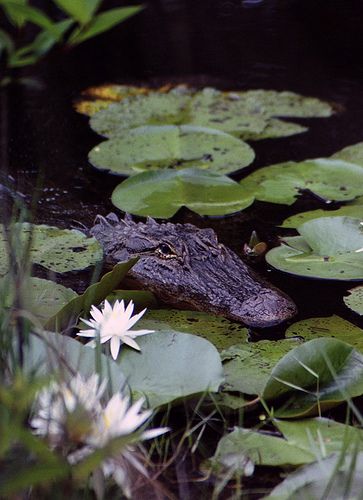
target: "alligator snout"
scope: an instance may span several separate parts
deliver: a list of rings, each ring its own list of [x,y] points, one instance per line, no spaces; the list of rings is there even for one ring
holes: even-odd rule
[[[236,308],[231,309],[230,314],[230,318],[252,327],[263,328],[274,326],[290,319],[295,316],[297,312],[297,308],[295,304],[289,297],[279,290],[271,288],[267,290],[262,290],[256,294],[248,297]]]

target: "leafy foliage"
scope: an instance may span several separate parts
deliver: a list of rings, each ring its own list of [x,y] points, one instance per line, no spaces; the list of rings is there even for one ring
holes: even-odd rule
[[[363,286],[359,286],[349,290],[349,294],[348,296],[343,298],[345,305],[355,312],[360,315],[363,315]]]

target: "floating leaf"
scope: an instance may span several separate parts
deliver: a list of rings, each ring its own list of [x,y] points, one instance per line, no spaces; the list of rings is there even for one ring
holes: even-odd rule
[[[335,454],[323,460],[307,465],[288,475],[286,479],[272,490],[271,494],[262,498],[264,500],[290,500],[317,499],[338,500],[347,499],[351,500],[360,498],[363,488],[363,452],[343,455]]]
[[[248,395],[261,394],[275,364],[288,352],[296,346],[300,340],[290,339],[288,340],[273,341],[264,340],[253,343],[241,343],[234,345],[221,352],[221,357],[225,375],[225,382],[223,389],[226,391],[240,392]]]
[[[20,244],[24,244],[24,249],[28,242],[31,241],[29,252],[29,257],[30,261],[56,272],[65,272],[83,269],[100,261],[103,255],[102,248],[95,238],[90,238],[81,232],[76,230],[60,229],[55,227],[44,225],[31,225],[27,223],[19,223],[9,229],[9,234],[18,252]],[[0,227],[0,274],[5,275],[8,269],[8,247],[6,241],[7,236],[2,225]]]
[[[328,103],[317,98],[303,96],[293,92],[287,91],[280,92],[273,90],[262,90],[258,89],[239,92],[230,92],[229,94],[232,98],[243,100],[252,111],[274,117],[299,117],[303,118],[328,117],[334,113],[332,106]]]
[[[232,322],[225,318],[211,314],[195,311],[186,311],[171,309],[165,310],[159,309],[157,310],[150,310],[138,323],[142,329],[149,329],[157,331],[175,331],[194,334],[204,338],[212,343],[219,351],[225,349],[238,342],[247,341],[248,330],[238,323]]]
[[[244,457],[251,460],[257,465],[274,466],[299,465],[313,462],[315,459],[313,452],[305,449],[289,441],[276,436],[243,428],[236,427],[232,432],[222,437],[219,442],[214,456],[210,460],[213,469],[222,468],[228,456],[232,456],[236,454],[243,454]]]
[[[67,288],[62,285],[49,280],[33,277],[29,277],[23,284],[21,294],[22,302],[22,307],[27,311],[34,315],[43,325],[49,318],[53,316],[64,306],[71,300],[78,296],[76,292],[69,288]],[[14,292],[15,283],[10,283],[6,276],[0,279],[0,288],[4,297],[5,304],[11,306],[14,301],[15,290]]]
[[[251,205],[254,197],[245,194],[244,189],[230,178],[213,173],[196,169],[183,169],[185,170],[171,171],[167,170],[154,172],[145,172],[129,178],[115,188],[112,194],[112,203],[122,210],[134,214],[144,216],[148,215],[157,218],[171,218],[183,205],[201,215],[225,215],[239,211]]]
[[[197,336],[178,332],[160,331],[139,338],[140,352],[129,349],[123,349],[118,361],[123,372],[127,378],[133,394],[138,396],[142,394],[147,398],[147,402],[152,408],[169,403],[173,400],[199,393],[216,392],[223,380],[223,370],[219,354],[215,347],[209,342]]]
[[[282,271],[302,276],[340,280],[363,280],[363,233],[360,219],[345,217],[328,217],[309,221],[298,227],[301,237],[287,237],[283,239],[283,244],[269,251],[266,255],[266,261],[272,266]]]
[[[166,94],[153,93],[143,96],[135,96],[125,99],[120,102],[111,105],[107,108],[96,113],[92,116],[90,122],[91,128],[101,135],[109,137],[123,134],[127,129],[134,128],[145,125],[177,125],[185,123],[184,117],[186,109],[191,97],[180,93]]]
[[[343,298],[345,305],[355,312],[360,315],[363,315],[363,286],[359,286],[349,290],[349,296]]]
[[[323,458],[335,452],[347,453],[349,449],[353,452],[355,448],[363,452],[363,430],[359,428],[344,424],[326,418],[316,417],[318,418],[304,419],[299,421],[273,420],[274,424],[289,443],[307,451],[313,454],[315,460]]]
[[[363,170],[360,166],[340,160],[324,159],[314,159],[297,163],[293,162],[287,162],[261,168],[240,181],[240,183],[247,193],[261,201],[291,205],[302,190],[308,190],[323,199],[328,200],[343,201],[350,200],[363,194]]]
[[[333,154],[331,158],[340,159],[349,162],[357,164],[363,167],[363,141],[354,145],[349,146]]]
[[[289,326],[285,334],[287,338],[294,338],[301,341],[307,341],[319,337],[330,337],[347,342],[362,353],[363,353],[363,330],[346,320],[338,316],[335,315],[327,317],[318,317],[305,319],[297,322]]]
[[[326,409],[337,405],[352,398],[363,394],[363,356],[350,345],[332,338],[321,338],[307,342],[297,347],[285,355],[274,368],[262,394],[262,398],[266,400],[277,418],[293,418],[317,414]]]
[[[300,125],[279,120],[273,117],[279,116],[316,117],[325,117],[333,114],[333,110],[330,105],[315,98],[304,97],[290,92],[282,92],[259,90],[240,92],[222,92],[212,88],[207,88],[197,91],[180,86],[172,88],[167,86],[157,91],[153,91],[142,89],[144,95],[121,102],[95,114],[91,120],[91,127],[100,134],[108,136],[122,133],[126,129],[146,125],[165,124],[179,125],[184,124],[201,126],[219,129],[242,138],[254,140],[272,137],[281,137],[303,132],[308,129]],[[112,91],[110,100],[119,100]]]
[[[98,368],[101,379],[106,378],[108,381],[108,386],[111,394],[118,391],[128,392],[127,382],[125,377],[119,366],[110,357],[98,352],[91,348],[70,337],[51,332],[44,332],[44,334],[31,334],[29,337],[29,343],[24,346],[24,364],[23,369],[25,373],[41,375],[45,374],[53,376],[57,372],[68,378],[72,378],[77,371],[86,378],[94,374]]]
[[[305,222],[318,218],[329,217],[346,216],[356,218],[363,218],[363,199],[361,204],[355,203],[350,203],[349,205],[343,206],[338,209],[334,210],[324,210],[320,209],[299,213],[288,218],[283,221],[282,227],[292,228],[296,228]]]
[[[89,152],[90,163],[97,168],[109,170],[113,173],[124,175],[131,175],[140,172],[165,168],[172,169],[181,169],[191,167],[195,167],[219,173],[226,174],[242,168],[250,164],[254,158],[254,152],[246,143],[228,134],[212,129],[188,126],[147,126],[133,129],[118,137],[113,138],[98,145]]]
[[[132,259],[127,262],[123,262],[116,264],[112,270],[104,275],[100,281],[89,286],[83,294],[76,297],[69,302],[59,311],[47,321],[45,327],[50,330],[62,331],[75,326],[78,318],[82,312],[86,316],[92,305],[96,305],[103,301],[111,292],[117,288],[131,267],[136,263],[137,259]]]

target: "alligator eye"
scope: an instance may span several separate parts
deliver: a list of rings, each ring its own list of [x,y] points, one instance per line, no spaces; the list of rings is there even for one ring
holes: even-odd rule
[[[174,251],[171,247],[171,246],[165,243],[162,243],[157,247],[156,252],[160,257],[165,258],[175,258],[176,256]]]

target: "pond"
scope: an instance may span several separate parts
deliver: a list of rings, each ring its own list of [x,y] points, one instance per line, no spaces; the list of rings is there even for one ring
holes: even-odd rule
[[[363,41],[359,20],[363,14],[363,6],[353,1],[327,3],[322,1],[234,0],[199,1],[181,0],[150,0],[141,13],[102,36],[70,50],[56,49],[36,65],[19,71],[26,84],[15,83],[1,90],[1,183],[15,190],[20,201],[31,207],[35,223],[84,230],[91,227],[97,214],[105,215],[116,210],[110,199],[114,189],[120,182],[120,177],[97,170],[88,163],[87,155],[101,140],[89,126],[88,117],[74,111],[74,104],[87,87],[108,83],[115,83],[156,88],[166,85],[187,84],[196,88],[212,87],[234,91],[256,89],[287,90],[333,103],[335,114],[324,118],[291,118],[286,120],[308,127],[308,131],[288,137],[250,142],[257,156],[251,164],[230,177],[239,181],[259,168],[283,162],[328,157],[345,147],[362,141],[363,119],[363,68],[361,64]],[[180,433],[170,440],[171,451],[159,457],[161,471],[174,452],[177,458],[158,477],[162,486],[155,487],[155,498],[196,498],[219,495],[223,498],[261,498],[282,480],[280,465],[295,466],[312,462],[305,457],[280,461],[268,460],[256,469],[252,477],[235,480],[226,473],[223,480],[203,475],[200,466],[204,459],[212,456],[220,437],[236,425],[257,430],[268,416],[263,406],[246,410],[211,410],[210,402],[197,398],[176,404],[168,409],[168,422],[163,411],[156,417],[161,424],[180,429],[197,424],[201,442],[191,454],[187,441],[178,449]],[[250,341],[276,340],[284,337],[287,325],[291,328],[287,336],[300,335],[290,325],[301,320],[336,315],[352,324],[338,323],[332,327],[320,320],[310,327],[322,335],[340,328],[363,328],[363,320],[343,303],[342,299],[356,283],[309,278],[281,272],[267,265],[263,258],[249,261],[256,271],[290,296],[297,305],[298,315],[287,324],[271,329],[251,329]],[[308,210],[326,208],[324,200],[310,192],[305,192],[290,206],[257,201],[243,211],[225,216],[202,217],[184,207],[171,218],[172,222],[191,223],[201,228],[213,227],[220,241],[245,258],[243,250],[253,231],[270,247],[278,246],[278,236],[296,235],[294,230],[279,227],[287,217]],[[93,273],[88,270],[75,274],[53,274],[58,282],[82,294],[90,283]],[[345,422],[346,409],[341,407],[323,414],[340,422]],[[10,211],[10,198],[5,188],[0,193],[4,219]],[[266,351],[264,361],[272,367],[278,360],[265,343],[260,343]],[[277,430],[288,439],[288,420]],[[140,488],[135,498],[150,497],[147,489]],[[268,437],[278,435],[275,427],[267,425]],[[119,2],[105,1],[105,7],[115,7]],[[363,424],[355,412],[351,422]],[[56,11],[39,3],[51,15]],[[341,203],[332,203],[328,208],[338,208]],[[253,392],[240,390],[252,399]],[[232,455],[235,444],[226,447]]]

